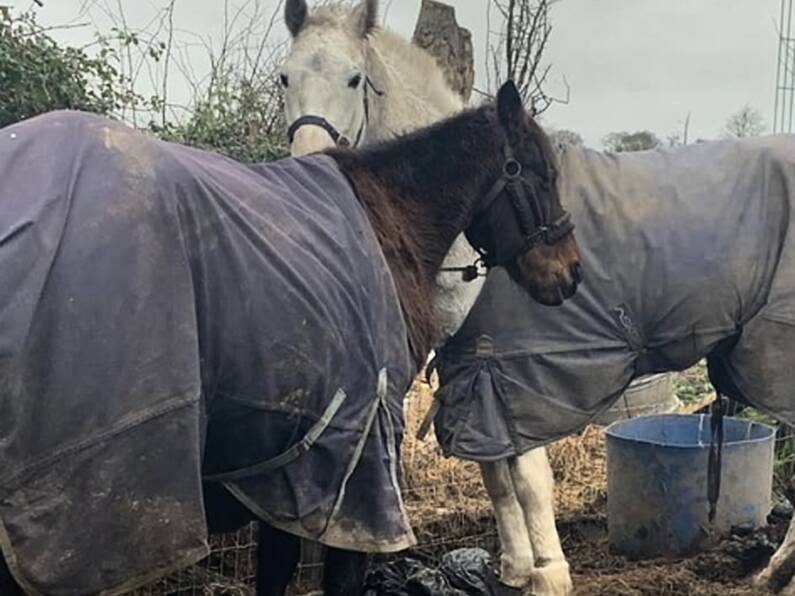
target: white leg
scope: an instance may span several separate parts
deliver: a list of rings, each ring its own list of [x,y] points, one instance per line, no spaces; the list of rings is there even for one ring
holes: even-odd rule
[[[532,576],[534,596],[568,596],[573,590],[569,567],[564,555],[555,523],[554,504],[554,479],[545,448],[538,448],[510,461],[509,466],[516,493],[522,508],[534,555],[535,565]]]
[[[517,497],[507,460],[489,463],[481,463],[481,471],[485,487],[492,502],[496,519],[501,549],[501,581],[510,587],[522,588],[530,582],[533,570],[533,554],[523,512]]]
[[[795,519],[792,520],[783,542],[771,559],[766,569],[757,576],[756,581],[760,586],[777,591],[782,590],[782,594],[795,594],[795,582],[793,578],[795,571]]]

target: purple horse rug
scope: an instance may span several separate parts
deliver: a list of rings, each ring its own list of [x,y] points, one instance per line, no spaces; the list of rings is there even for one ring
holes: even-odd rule
[[[408,351],[405,325],[391,275],[367,218],[349,184],[330,158],[318,156],[263,165],[242,165],[215,154],[161,142],[101,117],[60,111],[0,130],[0,527],[0,547],[15,577],[33,595],[117,594],[204,557],[208,551],[202,482],[222,482],[250,510],[277,528],[336,547],[388,553],[413,544],[398,485],[398,449],[403,432],[402,399],[416,371]]]
[[[671,150],[611,155],[569,146],[560,157],[560,198],[575,220],[585,279],[576,296],[555,310],[534,303],[499,270],[494,270],[463,328],[441,352],[439,365],[442,381],[435,427],[444,452],[452,456],[488,461],[515,456],[579,430],[616,402],[634,378],[652,373],[685,369],[707,355],[712,379],[721,391],[795,425],[795,224],[795,136],[780,136],[709,143]]]

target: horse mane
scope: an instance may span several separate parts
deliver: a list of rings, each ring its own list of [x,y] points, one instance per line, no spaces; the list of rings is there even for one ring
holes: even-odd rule
[[[467,227],[475,205],[499,176],[503,163],[502,147],[506,138],[498,124],[494,106],[485,106],[466,111],[426,128],[358,150],[334,149],[328,152],[337,162],[341,170],[348,178],[360,202],[367,213],[394,279],[407,324],[410,348],[419,367],[440,339],[434,303],[437,275],[444,259],[456,237]]]
[[[546,166],[547,172],[539,174],[546,174],[549,181],[554,185],[557,179],[561,157],[564,149],[554,145],[552,140],[546,130],[532,118],[528,118],[528,124],[530,129],[537,144],[541,151],[542,161]]]
[[[367,47],[368,69],[371,77],[385,97],[373,102],[371,130],[375,139],[381,139],[432,124],[461,111],[464,107],[462,99],[449,85],[442,69],[434,58],[424,50],[416,46],[402,37],[386,29],[378,29],[369,36]]]
[[[339,28],[344,28],[346,21],[352,14],[352,8],[342,3],[332,4],[317,7],[313,9],[308,13],[304,27],[318,26],[321,27],[325,26]]]
[[[461,111],[464,107],[463,100],[451,87],[445,76],[444,70],[433,56],[423,49],[388,29],[378,29],[370,37],[371,52],[373,52],[393,70],[392,75],[399,82],[402,90],[409,86],[408,92],[421,99],[437,113],[428,116],[433,119],[414,125],[421,126],[435,122],[442,118]]]

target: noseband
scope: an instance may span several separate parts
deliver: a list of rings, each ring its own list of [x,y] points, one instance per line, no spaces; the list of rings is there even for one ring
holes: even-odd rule
[[[384,95],[384,92],[378,90],[369,77],[365,77],[363,107],[364,105],[364,118],[357,133],[355,141],[352,144],[350,139],[341,133],[324,117],[313,115],[305,115],[298,118],[288,127],[288,140],[291,145],[299,129],[305,126],[310,125],[319,127],[325,130],[333,140],[334,144],[340,147],[358,147],[362,140],[365,129],[369,123],[370,111],[368,89],[371,89],[379,97]]]
[[[525,171],[522,165],[514,156],[510,146],[505,145],[505,160],[500,178],[496,181],[484,198],[476,213],[481,214],[489,210],[497,200],[509,200],[521,235],[520,239],[509,239],[515,247],[511,254],[501,258],[487,252],[483,247],[483,242],[473,242],[473,235],[468,230],[467,235],[480,254],[487,268],[507,264],[519,255],[543,244],[554,245],[575,229],[570,214],[563,209],[560,216],[553,220],[549,207],[544,205],[538,196],[537,187],[549,183],[530,171]]]

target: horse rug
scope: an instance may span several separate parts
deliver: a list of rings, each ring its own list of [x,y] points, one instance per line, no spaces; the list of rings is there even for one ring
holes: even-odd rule
[[[491,271],[482,294],[460,332],[440,351],[439,364],[441,387],[437,395],[440,407],[435,419],[436,435],[446,454],[486,461],[514,456],[577,431],[614,404],[634,378],[653,373],[684,369],[708,354],[710,376],[720,391],[795,424],[795,361],[795,251],[793,198],[795,194],[795,139],[791,135],[698,144],[678,149],[612,155],[568,146],[561,156],[559,181],[562,201],[575,220],[585,279],[576,296],[557,309],[536,304],[500,270]]]
[[[263,165],[243,165],[212,153],[158,141],[101,117],[59,111],[0,130],[0,530],[0,546],[16,578],[34,595],[116,594],[204,557],[208,551],[202,481],[220,482],[257,515],[280,529],[336,547],[382,552],[396,551],[413,543],[398,487],[398,449],[403,431],[402,400],[416,369],[408,351],[405,325],[391,275],[366,216],[348,182],[329,157],[318,156]]]

